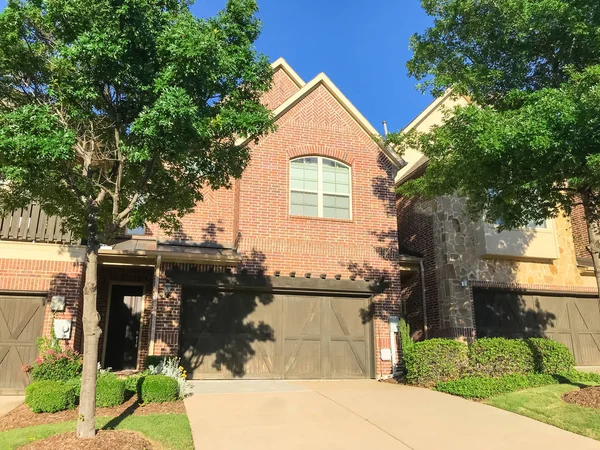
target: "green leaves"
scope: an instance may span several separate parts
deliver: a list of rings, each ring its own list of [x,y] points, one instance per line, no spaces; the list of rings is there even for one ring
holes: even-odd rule
[[[87,203],[94,204],[102,240],[108,243],[126,222],[156,221],[169,228],[178,226],[178,219],[201,201],[201,188],[209,183],[214,188],[229,186],[232,178],[239,177],[249,161],[249,149],[235,145],[238,137],[259,137],[273,129],[273,116],[259,101],[270,85],[273,73],[267,59],[253,48],[262,26],[256,16],[257,6],[254,0],[229,0],[224,10],[213,18],[197,19],[189,11],[187,1],[107,0],[11,0],[0,16],[0,178],[11,187],[0,192],[0,211],[30,201],[40,202],[44,208],[67,219],[67,228],[86,238]]]
[[[407,65],[410,74],[423,82],[422,89],[431,89],[437,96],[451,87],[456,93],[469,94],[478,104],[491,103],[501,105],[505,94],[511,90],[531,91],[546,87],[557,87],[568,78],[568,68],[573,67],[580,72],[586,66],[600,63],[600,5],[592,0],[423,0],[422,4],[426,12],[435,19],[434,25],[422,34],[414,35],[410,42],[415,55]]]

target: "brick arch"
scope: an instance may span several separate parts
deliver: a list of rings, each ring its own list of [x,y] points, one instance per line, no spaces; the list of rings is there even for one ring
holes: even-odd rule
[[[287,150],[288,159],[293,159],[304,156],[322,156],[331,158],[337,160],[350,166],[353,166],[355,158],[348,152],[335,148],[319,145],[303,145],[301,146],[292,148]]]

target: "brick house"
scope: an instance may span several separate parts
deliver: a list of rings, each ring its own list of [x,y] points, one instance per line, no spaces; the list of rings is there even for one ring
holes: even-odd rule
[[[578,365],[600,365],[600,315],[597,289],[590,255],[587,250],[588,240],[582,208],[575,209],[570,217],[561,215],[540,225],[535,224],[519,230],[498,232],[495,227],[481,220],[473,221],[463,214],[464,199],[456,197],[440,197],[427,201],[399,196],[398,201],[399,248],[419,258],[420,267],[413,264],[413,270],[402,272],[402,300],[406,307],[408,320],[417,337],[449,337],[470,340],[477,336],[543,336],[561,341],[573,350]],[[424,131],[443,120],[443,111],[457,102],[464,104],[467,100],[445,96],[437,99],[406,128]],[[399,185],[424,174],[428,159],[413,149],[402,156],[407,164],[398,173],[396,181]]]
[[[98,304],[102,330],[99,357],[102,364],[115,370],[142,368],[147,355],[179,355],[192,378],[365,378],[390,375],[396,346],[391,346],[389,321],[400,314],[400,272],[403,266],[398,253],[394,179],[402,163],[389,148],[373,139],[377,132],[323,73],[306,84],[282,58],[274,63],[274,85],[263,101],[274,111],[278,131],[250,145],[253,157],[243,176],[229,189],[204,192],[204,200],[193,213],[184,218],[182,230],[169,237],[151,223],[145,229],[131,230],[118,243],[100,249]],[[84,248],[60,230],[60,219],[48,217],[34,205],[0,220],[0,392],[19,391],[29,382],[20,367],[36,358],[35,337],[49,334],[51,325],[71,345],[80,350]]]

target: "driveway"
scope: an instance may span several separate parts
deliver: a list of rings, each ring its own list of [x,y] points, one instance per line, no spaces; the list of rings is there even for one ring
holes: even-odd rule
[[[21,404],[24,400],[24,396],[0,396],[0,416],[2,416]]]
[[[533,420],[482,404],[423,389],[366,380],[362,381],[204,381],[195,383],[193,395],[185,400],[196,448],[204,450],[217,449],[267,450],[324,449],[360,450],[385,447],[403,450],[449,450],[470,448],[480,450],[552,449],[587,450],[600,449],[600,443]]]

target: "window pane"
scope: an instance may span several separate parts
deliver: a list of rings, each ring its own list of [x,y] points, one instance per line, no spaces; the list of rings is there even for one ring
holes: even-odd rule
[[[349,209],[349,198],[347,197],[342,197],[338,196],[337,198],[336,196],[336,208],[347,209]]]
[[[324,195],[323,198],[323,203],[324,207],[331,207],[335,208],[336,204],[335,197],[333,196],[328,195]]]
[[[304,209],[304,216],[318,217],[318,208],[315,206],[305,206]]]
[[[335,208],[325,207],[323,209],[323,213],[325,218],[336,218],[336,210]]]
[[[307,205],[314,206],[316,207],[318,203],[318,195],[316,194],[304,193],[304,204]]]
[[[318,182],[316,181],[305,181],[304,184],[303,189],[306,190],[317,191],[318,189]]]
[[[290,213],[294,215],[313,216],[318,216],[318,210],[317,206],[318,200],[318,195],[309,193],[299,192],[291,191],[291,202]]]
[[[336,210],[337,214],[337,218],[340,219],[348,219],[350,218],[348,209],[338,209]]]
[[[324,192],[328,192],[335,193],[336,191],[336,184],[334,183],[328,183],[324,182],[323,185],[323,190]]]
[[[341,196],[327,195],[323,195],[323,206],[324,204],[323,213],[324,217],[331,218],[348,219],[350,218],[349,197]]]

